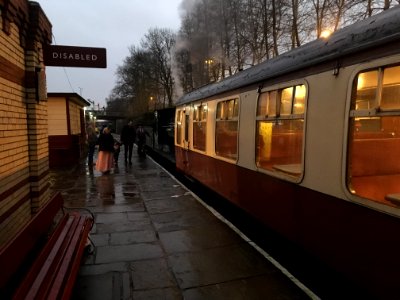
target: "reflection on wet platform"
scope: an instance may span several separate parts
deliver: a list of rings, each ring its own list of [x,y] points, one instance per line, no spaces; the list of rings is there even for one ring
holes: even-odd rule
[[[89,208],[95,214],[95,225],[90,237],[95,245],[94,254],[87,257],[86,262],[81,268],[75,289],[74,299],[250,299],[308,299],[308,296],[258,252],[246,241],[217,218],[190,193],[149,157],[141,158],[134,156],[132,165],[119,164],[110,174],[104,175],[87,167],[84,163],[74,170],[53,171],[52,190],[62,192],[66,206]]]

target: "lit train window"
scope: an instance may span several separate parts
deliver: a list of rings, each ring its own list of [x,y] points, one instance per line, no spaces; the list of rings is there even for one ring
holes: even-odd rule
[[[353,103],[356,110],[368,110],[376,107],[376,102],[375,104],[377,94],[378,78],[378,71],[375,70],[373,71],[366,72],[359,74],[357,81],[357,86],[356,93],[357,91],[356,99]]]
[[[207,105],[205,104],[199,104],[201,105],[196,105],[194,108],[193,123],[193,147],[198,150],[205,151],[206,147],[206,140],[207,118]]]
[[[215,136],[215,151],[217,155],[230,159],[237,159],[237,147],[238,125],[238,99],[231,99],[226,101],[222,101],[217,104]]]
[[[291,114],[292,112],[293,96],[293,87],[289,87],[291,88],[286,88],[281,91],[280,111],[280,115],[284,116],[286,115],[287,116]]]
[[[176,144],[181,145],[182,143],[182,110],[177,110],[176,117]]]
[[[400,161],[399,157],[400,149],[400,66],[387,66],[359,73],[354,80],[350,116],[348,151],[347,182],[349,191],[361,197],[392,206],[400,206]]]
[[[384,70],[383,76],[383,80],[382,84],[383,86],[381,99],[380,104],[380,110],[400,110],[400,66],[396,67],[388,68]]]
[[[274,172],[282,173],[296,178],[300,178],[303,172],[302,160],[303,146],[304,117],[306,93],[306,89],[305,85],[297,85],[282,89],[265,92],[260,94],[258,102],[257,115],[256,157],[256,165],[260,168]]]

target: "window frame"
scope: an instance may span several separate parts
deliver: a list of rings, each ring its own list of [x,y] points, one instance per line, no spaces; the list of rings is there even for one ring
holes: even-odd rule
[[[382,70],[393,67],[400,67],[400,56],[395,56],[391,57],[379,59],[374,61],[357,66],[349,79],[349,87],[347,95],[347,102],[346,107],[347,117],[344,132],[344,138],[343,149],[344,157],[342,167],[343,178],[342,183],[343,189],[347,197],[353,202],[372,208],[389,213],[399,215],[400,211],[400,203],[394,206],[376,199],[366,197],[354,191],[352,183],[352,173],[350,165],[353,159],[352,151],[354,136],[354,129],[353,125],[357,118],[379,119],[380,127],[384,117],[400,117],[400,108],[391,109],[381,108],[383,88],[383,81],[384,73]],[[355,109],[354,99],[357,95],[357,82],[359,74],[370,72],[378,70],[377,90],[374,102],[376,106],[368,109]]]
[[[184,114],[184,109],[180,108],[176,110],[176,115],[175,122],[176,126],[175,135],[175,144],[181,147],[183,146],[182,129],[183,124],[182,123],[182,117]]]
[[[240,99],[239,95],[234,95],[236,96],[229,97],[222,99],[218,99],[216,102],[214,119],[215,121],[214,126],[214,155],[219,158],[231,162],[237,162],[239,158],[239,127],[240,105]],[[226,156],[217,153],[217,126],[218,122],[236,122],[236,157],[233,158]],[[223,103],[227,104],[228,113],[224,113],[224,116],[219,116],[219,106],[224,104]],[[230,102],[233,101],[237,104],[234,107],[233,114],[229,115],[229,106],[228,102]]]
[[[193,104],[193,108],[192,129],[192,147],[194,151],[198,151],[204,153],[206,152],[207,148],[207,134],[208,112],[208,103],[206,102],[199,102],[201,103],[197,103]],[[204,126],[204,149],[202,149],[198,147],[196,147],[195,134],[195,129],[198,124],[200,124],[200,126]]]
[[[260,90],[258,94],[257,101],[255,107],[255,131],[254,164],[257,171],[268,174],[268,175],[279,178],[296,183],[301,183],[304,177],[305,171],[305,152],[306,140],[307,118],[307,109],[309,94],[309,87],[308,82],[304,79],[298,80],[283,83],[268,87]],[[299,175],[294,175],[294,172],[287,172],[278,170],[274,170],[271,168],[267,168],[260,166],[257,149],[259,145],[257,141],[259,137],[259,122],[273,123],[277,123],[280,121],[291,121],[294,120],[303,120],[302,141],[300,160],[300,170]],[[303,113],[294,113],[294,107],[296,96],[296,91],[294,90],[291,97],[291,113],[282,115],[281,113],[281,101],[282,91],[288,88],[293,88],[299,86],[304,86],[303,109]],[[259,98],[266,93],[276,93],[275,100],[275,113],[270,116],[259,111]],[[267,111],[269,107],[269,103],[267,103]]]

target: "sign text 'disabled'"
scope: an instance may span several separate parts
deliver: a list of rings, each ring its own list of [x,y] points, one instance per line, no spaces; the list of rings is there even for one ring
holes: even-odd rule
[[[107,68],[106,55],[106,48],[77,47],[73,46],[48,45],[44,47],[44,64],[47,66],[54,66],[75,67],[98,68]]]

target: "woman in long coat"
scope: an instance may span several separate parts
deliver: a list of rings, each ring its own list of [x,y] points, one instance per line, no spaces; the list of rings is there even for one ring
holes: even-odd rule
[[[114,160],[113,156],[114,148],[114,139],[108,127],[105,127],[102,133],[98,139],[99,149],[98,158],[96,164],[96,170],[101,172],[105,174],[109,173],[113,166],[113,162]]]

